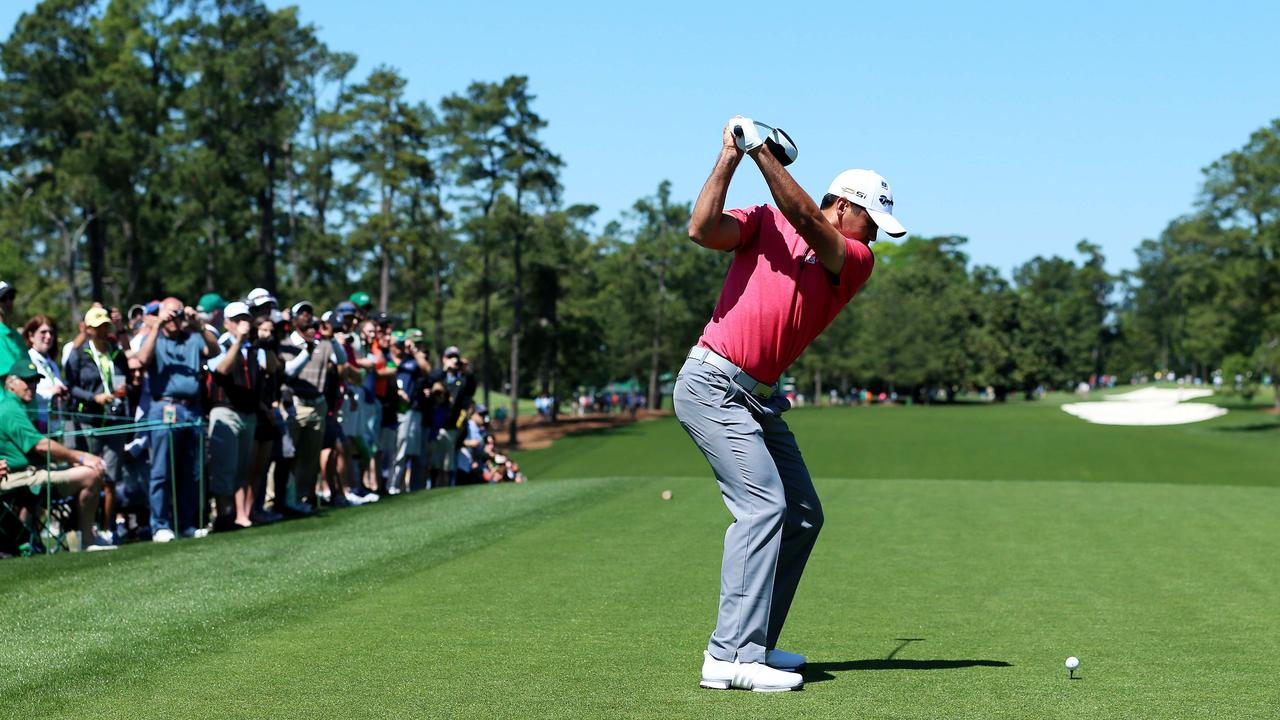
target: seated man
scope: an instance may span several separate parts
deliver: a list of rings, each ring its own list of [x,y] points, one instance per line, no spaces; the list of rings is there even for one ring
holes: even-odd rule
[[[19,488],[34,488],[48,481],[61,492],[77,495],[81,545],[84,550],[112,550],[116,548],[93,532],[105,467],[104,461],[100,457],[70,449],[41,435],[28,417],[25,407],[32,400],[34,389],[40,378],[40,373],[30,359],[20,358],[12,366],[0,368],[0,373],[3,377],[4,391],[0,393],[0,458],[7,462],[8,474],[0,480],[0,494]],[[32,465],[28,456],[75,464],[70,469],[59,470]]]

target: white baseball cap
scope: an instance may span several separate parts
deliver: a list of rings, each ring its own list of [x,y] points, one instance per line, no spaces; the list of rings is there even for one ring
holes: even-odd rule
[[[251,313],[249,307],[246,303],[237,301],[229,303],[224,309],[224,317],[229,319],[239,317],[250,317]]]
[[[267,304],[278,304],[277,300],[270,292],[263,288],[253,288],[246,298],[246,303],[254,308]]]
[[[893,237],[902,237],[907,231],[893,215],[893,197],[889,183],[880,175],[872,170],[858,169],[851,169],[838,174],[826,192],[843,198],[866,209],[877,226]]]

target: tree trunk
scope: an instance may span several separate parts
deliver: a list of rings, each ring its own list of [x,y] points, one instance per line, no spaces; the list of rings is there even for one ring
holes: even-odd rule
[[[259,193],[260,224],[259,237],[259,261],[262,265],[261,286],[273,293],[277,293],[279,289],[275,261],[274,179],[276,170],[275,154],[269,147],[266,152],[266,176],[263,188]]]
[[[444,305],[441,260],[439,252],[433,252],[433,315],[434,327],[433,334],[434,348],[437,355],[441,354],[445,346],[443,325]]]
[[[822,374],[821,367],[819,366],[814,369],[814,405],[817,406],[820,404],[822,397]]]
[[[490,393],[492,384],[491,361],[490,318],[490,293],[489,289],[490,271],[490,254],[486,243],[482,250],[482,276],[481,280],[482,302],[482,327],[483,351],[481,369],[482,380],[484,384],[484,403],[487,407],[491,407]]]
[[[383,237],[381,248],[381,264],[379,282],[380,286],[379,297],[379,312],[387,312],[389,305],[390,289],[391,235],[391,222],[392,198],[390,189],[384,186],[382,192],[381,213],[383,221],[381,231],[387,234]]]
[[[650,370],[649,374],[647,406],[655,411],[659,406],[658,383],[661,349],[663,312],[665,293],[665,275],[666,265],[665,261],[660,261],[657,274],[658,286],[657,299],[655,305],[654,327],[652,340]]]
[[[515,448],[518,441],[519,364],[519,345],[522,328],[521,321],[523,298],[521,256],[522,245],[521,240],[523,232],[519,225],[522,218],[518,213],[517,218],[518,226],[514,235],[513,272],[513,316],[512,320],[510,384],[511,415],[509,427],[509,448]],[[520,195],[517,191],[517,208],[520,207]]]
[[[143,262],[141,256],[141,249],[132,223],[126,219],[121,222],[121,232],[125,240],[126,265],[127,273],[124,294],[125,298],[130,301],[141,296]]]
[[[409,256],[409,279],[411,286],[411,290],[409,294],[410,305],[409,312],[409,327],[417,327],[417,312],[419,296],[419,277],[417,263],[417,250],[416,246],[412,245],[408,248]]]
[[[390,252],[385,241],[381,249],[380,271],[379,276],[380,293],[379,296],[379,308],[380,312],[387,312],[389,302],[390,286]]]
[[[92,300],[107,303],[104,280],[105,274],[106,228],[105,224],[92,207],[85,211],[85,216],[95,218],[89,223],[87,234],[88,238],[90,273],[90,285]]]
[[[206,248],[204,290],[211,293],[217,286],[217,264],[216,260],[217,238],[216,227],[214,222],[211,218],[206,221]]]

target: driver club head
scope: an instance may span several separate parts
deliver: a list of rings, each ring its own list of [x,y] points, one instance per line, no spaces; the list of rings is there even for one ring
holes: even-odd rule
[[[775,128],[759,121],[751,120],[755,127],[758,136],[763,138],[766,146],[772,154],[784,167],[793,163],[798,158],[798,149],[788,134],[779,128]],[[741,138],[743,133],[740,127],[735,127],[733,131],[736,136]]]

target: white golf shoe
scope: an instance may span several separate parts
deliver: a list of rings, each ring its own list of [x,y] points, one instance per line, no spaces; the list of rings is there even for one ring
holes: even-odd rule
[[[804,655],[789,652],[776,648],[767,651],[765,663],[774,669],[793,672],[806,665],[807,660]]]
[[[770,667],[764,663],[743,663],[736,661],[731,662],[718,660],[705,651],[700,687],[711,689],[740,689],[758,692],[782,692],[801,689],[803,685],[803,677],[797,673],[783,671]]]

